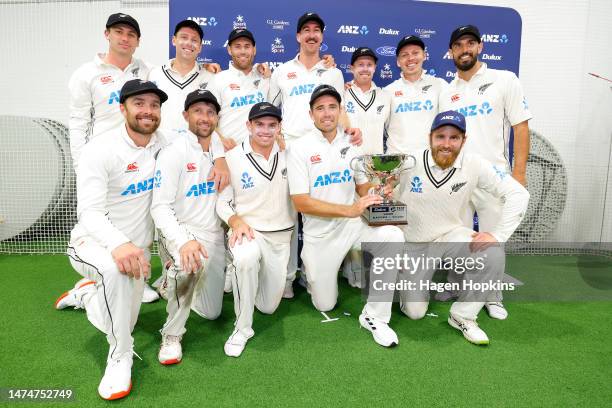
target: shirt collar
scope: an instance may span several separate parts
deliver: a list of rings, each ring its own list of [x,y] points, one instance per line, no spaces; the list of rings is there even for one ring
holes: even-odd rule
[[[362,94],[368,94],[375,90],[379,89],[378,88],[378,87],[373,80],[371,83],[370,88],[366,91],[365,92],[360,89],[356,84],[355,86],[354,80],[351,80],[350,83],[352,85],[351,88],[354,92]]]
[[[174,59],[170,59],[165,65],[167,69],[180,76],[181,75],[172,65]],[[200,68],[198,62],[197,64],[197,60],[193,68],[183,77],[188,77],[199,71]]]
[[[137,146],[134,142],[130,137],[127,132],[126,124],[124,124],[121,128],[121,136],[125,143],[129,145],[130,147],[134,149],[139,149],[144,147]],[[159,137],[158,131],[154,132],[149,142],[144,148],[148,148],[158,143]]]
[[[257,75],[256,65],[254,64],[249,74],[248,75],[244,74],[244,72],[235,68],[230,62],[228,69],[229,71],[233,73],[233,75],[246,77],[250,77],[256,75]]]
[[[340,126],[338,126],[336,135],[332,142],[330,144],[329,142],[318,128],[315,127],[311,132],[314,134],[318,141],[330,145],[332,145],[337,143],[344,138],[344,129]]]
[[[94,58],[94,62],[97,66],[101,66],[105,65],[114,67],[117,69],[121,69],[116,66],[111,64],[107,64],[104,60],[105,56],[106,58],[106,53],[97,53]],[[122,71],[127,71],[137,63],[136,59],[132,57],[132,58],[129,65]]]
[[[322,59],[318,62],[309,70],[299,61],[299,52],[292,61],[299,66],[308,71],[312,71],[316,69],[322,69],[327,70],[324,65],[323,59]]]
[[[455,81],[458,81],[469,82],[475,79],[474,78],[485,75],[486,72],[488,68],[486,63],[482,62],[481,61],[481,66],[478,70],[472,77],[469,81],[465,81],[462,79],[457,75],[456,76]]]

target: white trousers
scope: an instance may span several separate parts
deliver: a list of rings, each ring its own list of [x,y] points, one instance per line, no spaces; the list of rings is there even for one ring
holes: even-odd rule
[[[91,238],[81,238],[69,243],[67,252],[71,264],[77,272],[86,278],[96,282],[94,291],[83,300],[88,319],[93,325],[105,334],[110,347],[108,356],[109,360],[119,358],[125,353],[132,353],[133,347],[133,338],[131,334],[138,318],[144,286],[144,278],[135,279],[119,272],[110,252]],[[145,257],[150,260],[150,252],[145,248]]]
[[[235,327],[247,337],[251,337],[254,333],[252,328],[254,308],[265,314],[272,314],[277,308],[281,301],[287,277],[287,270],[290,254],[291,231],[264,233],[254,231],[255,238],[250,241],[245,237],[230,250],[232,258],[231,271],[234,301],[234,306],[236,317]]]
[[[449,272],[449,281],[460,283],[464,281],[480,282],[501,281],[505,268],[505,255],[501,246],[490,247],[483,251],[471,253],[468,246],[474,232],[471,228],[460,227],[428,244],[423,244],[414,255],[418,257],[422,253],[430,257],[445,259],[450,258],[456,259],[460,257],[466,259],[473,259],[480,258],[485,260],[483,270],[473,270],[460,274]],[[399,276],[401,280],[412,281],[416,283],[416,290],[401,290],[400,295],[402,312],[412,319],[420,319],[424,317],[427,311],[429,300],[429,290],[418,290],[420,281],[431,281],[435,271],[434,267],[429,269],[424,268],[419,270],[416,274],[410,275],[405,271],[400,272]],[[452,304],[450,312],[465,319],[476,320],[479,312],[485,304],[484,300],[489,298],[491,291],[484,292],[476,290],[460,290],[458,300]],[[450,279],[452,275],[456,279]]]
[[[166,286],[167,296],[167,319],[160,333],[166,335],[182,336],[186,330],[185,326],[191,309],[204,318],[212,320],[217,318],[221,313],[223,297],[225,260],[225,248],[222,241],[212,242],[196,236],[197,240],[203,245],[207,252],[209,258],[202,258],[202,267],[194,274],[187,274],[182,268],[179,251],[174,241],[168,240],[160,233],[159,245],[160,255],[165,275],[162,285]]]
[[[361,251],[361,242],[373,243],[372,250],[379,256],[383,256],[387,251],[387,243],[395,242],[400,243],[404,242],[404,236],[400,229],[394,226],[371,227],[364,223],[361,218],[353,218],[339,224],[338,228],[324,237],[316,238],[305,235],[303,248],[301,254],[307,280],[308,290],[311,295],[313,304],[318,311],[328,311],[333,309],[337,303],[338,291],[338,271],[347,253],[352,249]],[[373,301],[374,296],[371,291],[363,311],[369,315],[385,322],[389,322],[391,316],[392,300],[386,301]],[[395,282],[397,278],[397,270],[386,270],[384,275],[376,278],[387,282]]]

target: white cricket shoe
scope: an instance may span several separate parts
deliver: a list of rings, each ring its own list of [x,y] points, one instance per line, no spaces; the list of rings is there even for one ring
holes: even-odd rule
[[[162,341],[160,349],[158,354],[158,358],[159,362],[163,365],[169,365],[176,364],[180,363],[182,359],[182,355],[181,336],[166,335],[162,335]]]
[[[228,272],[227,274],[226,272],[225,277],[224,292],[227,293],[231,293],[232,291],[232,283],[231,276]]]
[[[486,302],[485,307],[490,317],[496,319],[500,320],[504,320],[508,317],[508,313],[504,306],[502,302]]]
[[[286,281],[286,282],[282,297],[286,299],[290,299],[294,298],[293,283],[293,281]]]
[[[361,327],[362,327],[371,332],[375,342],[384,347],[392,347],[400,343],[395,332],[389,327],[387,323],[381,321],[370,316],[365,313],[361,313],[359,320]]]
[[[76,309],[83,309],[84,305],[82,300],[84,295],[91,291],[95,290],[95,282],[88,279],[84,278],[75,283],[74,288],[62,294],[55,302],[55,307],[58,311],[69,307],[73,307]]]
[[[228,339],[224,346],[224,351],[227,356],[234,357],[239,357],[242,353],[248,341],[252,336],[247,337],[240,331],[236,329]]]
[[[476,321],[462,318],[454,315],[451,313],[449,316],[448,321],[449,325],[462,332],[463,336],[470,342],[474,344],[481,345],[489,345],[489,339],[485,332],[481,329],[479,327]]]
[[[149,284],[145,282],[144,284],[144,288],[142,298],[142,303],[151,303],[156,301],[159,300],[160,296],[159,295]]]
[[[119,358],[108,361],[105,373],[98,387],[98,392],[101,397],[106,400],[114,400],[122,398],[126,396],[130,393],[132,387],[131,376],[131,370],[133,361],[132,352],[125,353]]]

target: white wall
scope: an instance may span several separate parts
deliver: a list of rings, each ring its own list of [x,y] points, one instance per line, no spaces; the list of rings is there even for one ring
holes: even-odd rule
[[[602,213],[609,156],[609,145],[612,134],[612,84],[589,76],[586,72],[594,72],[612,79],[612,55],[610,51],[612,3],[608,0],[543,1],[511,0],[488,1],[470,0],[456,3],[504,6],[516,9],[522,17],[523,26],[520,76],[534,117],[529,126],[542,134],[556,146],[568,170],[569,180],[568,205],[553,238],[563,241],[599,241],[602,222],[604,222],[603,241],[612,241],[612,179],[607,185],[608,192],[605,218]],[[167,57],[168,9],[158,3],[150,7],[122,8],[120,1],[99,1],[95,2],[55,2],[32,4],[0,4],[0,55],[4,56],[0,87],[4,96],[0,101],[0,114],[40,116],[67,122],[68,97],[66,87],[71,72],[85,61],[92,59],[95,53],[106,49],[103,33],[105,20],[110,13],[120,11],[130,13],[139,20],[143,35],[137,56],[153,64],[163,63]]]

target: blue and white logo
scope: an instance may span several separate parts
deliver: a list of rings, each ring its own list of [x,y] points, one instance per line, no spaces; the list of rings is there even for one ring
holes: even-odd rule
[[[487,115],[492,113],[493,109],[490,104],[490,103],[485,101],[480,105],[471,105],[463,107],[455,110],[457,111],[466,117],[481,115]]]
[[[508,174],[505,169],[501,169],[495,165],[493,165],[493,169],[496,173],[500,180],[504,180],[505,178]]]
[[[242,185],[243,190],[248,189],[254,187],[254,185],[253,178],[249,176],[248,172],[243,172],[242,174],[241,181],[243,185],[243,187]]]
[[[322,43],[320,47],[320,51],[323,52],[327,51],[328,49],[328,48],[327,44],[323,43]]]
[[[315,88],[315,84],[304,84],[302,85],[297,85],[292,88],[289,96],[295,96],[305,94],[311,94]]]
[[[394,113],[412,112],[421,111],[431,111],[434,107],[432,102],[429,99],[425,101],[421,101],[405,102],[398,105]]]
[[[359,34],[366,35],[369,33],[368,27],[364,25],[362,26],[361,27],[359,31],[361,33]]]
[[[396,47],[392,46],[381,46],[376,49],[376,53],[382,56],[392,57],[396,57],[395,56]]]
[[[346,106],[346,112],[349,113],[355,113],[355,107],[352,101],[349,101]]]
[[[215,17],[189,17],[186,19],[194,21],[196,23],[201,26],[215,26],[219,23],[218,22]]]
[[[363,26],[351,25],[342,25],[338,27],[337,33],[342,34],[362,35],[366,35],[370,32],[369,31],[368,27],[364,25]]]
[[[336,172],[330,172],[329,174],[319,175],[315,181],[314,188],[320,187],[327,186],[331,184],[339,184],[353,181],[350,171],[346,169],[340,173],[340,171]]]
[[[250,94],[238,97],[234,97],[230,105],[231,108],[236,108],[250,105],[258,103],[263,102],[265,98],[264,97],[262,92],[256,92],[258,93]]]
[[[157,170],[154,177],[154,187],[156,188],[160,188],[161,186],[162,180],[161,171],[159,170]]]
[[[192,185],[188,192],[187,191],[186,197],[195,197],[213,194],[216,192],[214,185],[215,185],[214,181],[209,181],[201,183]]]
[[[114,103],[120,103],[120,91],[112,91],[110,95],[108,100],[108,104],[111,105]]]
[[[410,192],[421,193],[422,193],[422,182],[418,176],[414,176],[411,182],[411,188]]]
[[[507,44],[509,41],[509,37],[505,34],[483,34],[481,37],[481,41],[485,43],[496,43]]]
[[[479,110],[479,113],[483,115],[488,114],[490,114],[493,110],[488,102],[484,102]]]
[[[436,74],[436,73],[435,69],[431,68],[433,69],[429,69],[428,74],[432,76],[435,76]]]
[[[130,184],[121,194],[122,196],[131,195],[135,195],[140,193],[149,191],[153,189],[154,185],[158,188],[161,183],[161,176],[159,176],[159,185],[157,179],[157,173],[155,178],[151,178],[140,181],[139,182]]]

